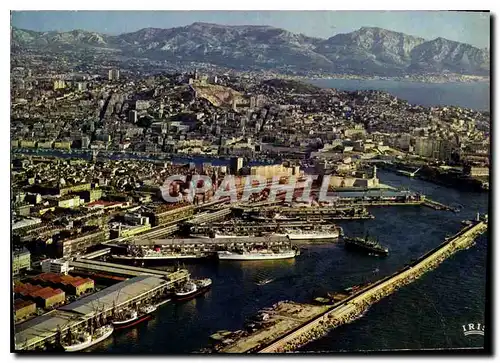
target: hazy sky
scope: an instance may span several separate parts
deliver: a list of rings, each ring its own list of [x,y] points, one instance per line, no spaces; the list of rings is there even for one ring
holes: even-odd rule
[[[315,37],[327,38],[339,33],[349,32],[364,26],[374,26],[402,32],[428,39],[441,37],[471,44],[481,48],[489,47],[490,37],[490,26],[489,13],[432,11],[21,11],[12,13],[12,25],[21,28],[42,31],[56,30],[63,31],[78,29],[114,34],[134,31],[147,27],[167,28],[188,25],[194,22],[206,22],[230,25],[269,25]]]

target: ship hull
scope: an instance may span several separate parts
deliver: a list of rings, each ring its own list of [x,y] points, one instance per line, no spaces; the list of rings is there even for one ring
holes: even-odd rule
[[[312,240],[327,240],[336,239],[340,236],[338,232],[337,233],[321,234],[288,234],[287,236],[291,241]]]
[[[267,260],[288,259],[293,258],[297,255],[295,251],[289,251],[291,252],[276,254],[236,254],[238,253],[223,254],[219,253],[218,256],[219,260],[247,261],[248,260]]]
[[[152,313],[148,313],[139,316],[136,318],[121,322],[114,322],[112,323],[115,330],[120,330],[128,328],[136,325],[144,321],[148,320],[152,318]]]
[[[197,290],[187,294],[174,294],[174,297],[175,301],[180,302],[184,301],[189,300],[202,294],[208,291],[211,287],[211,285],[208,285],[208,286],[197,288]]]
[[[345,248],[352,251],[360,252],[366,254],[371,254],[379,256],[387,256],[389,253],[383,250],[374,249],[366,246],[361,246],[357,244],[350,242],[345,242]]]
[[[106,331],[103,335],[95,339],[92,339],[82,343],[63,347],[66,352],[74,352],[81,351],[90,347],[97,344],[106,339],[113,333],[114,329],[112,326],[111,328]]]

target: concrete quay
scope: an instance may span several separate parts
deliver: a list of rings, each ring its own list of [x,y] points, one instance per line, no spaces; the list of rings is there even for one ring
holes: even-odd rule
[[[450,211],[454,211],[454,208],[432,200],[426,198],[421,200],[396,201],[390,201],[386,200],[380,201],[375,200],[373,201],[353,201],[348,203],[349,205],[356,206],[370,207],[375,206],[379,207],[384,206],[423,206],[431,208],[437,210]]]
[[[154,276],[143,275],[128,279],[70,303],[48,313],[34,318],[16,326],[14,339],[16,352],[22,351],[49,350],[56,348],[70,337],[89,330],[99,324],[100,326],[112,322],[118,313],[127,311],[138,306],[156,304],[164,299],[169,282],[162,278]]]
[[[281,222],[272,221],[263,223],[251,222],[216,223],[197,226],[191,228],[192,233],[197,234],[209,234],[210,232],[217,231],[226,234],[245,234],[249,235],[263,233],[271,233],[275,232],[279,229],[299,229],[307,231],[315,231],[315,225],[311,222],[316,222],[322,225],[331,224],[331,222],[324,220],[319,220],[315,221],[311,220],[304,221],[298,220],[300,221],[279,221]]]
[[[199,225],[205,223],[211,223],[222,219],[232,213],[231,209],[229,208],[225,208],[216,211],[206,212],[198,214],[194,216],[185,222],[189,225]]]
[[[189,278],[189,272],[184,269],[174,272],[152,269],[141,267],[118,264],[88,259],[79,258],[70,262],[70,266],[74,268],[75,272],[85,272],[109,274],[115,276],[122,276],[128,278],[140,276],[153,276],[158,278],[162,278],[168,281],[167,285],[170,289],[170,285],[184,281]]]
[[[289,247],[291,244],[289,239],[285,236],[261,237],[245,236],[243,237],[209,238],[177,238],[167,239],[145,240],[139,241],[137,242],[144,246],[151,246],[158,245],[178,253],[196,253],[198,252],[213,253],[220,249],[235,248],[250,248],[259,245],[265,245],[270,247],[275,246],[284,246]]]
[[[477,221],[471,225],[464,228],[455,235],[447,239],[436,248],[428,252],[412,263],[396,273],[374,283],[357,292],[346,299],[337,303],[326,312],[307,323],[289,332],[285,335],[259,350],[259,353],[269,353],[290,352],[307,343],[322,336],[330,330],[357,318],[372,304],[391,294],[399,288],[417,279],[426,272],[435,268],[442,262],[460,249],[469,247],[477,236],[485,232],[487,228],[487,223],[483,221]]]

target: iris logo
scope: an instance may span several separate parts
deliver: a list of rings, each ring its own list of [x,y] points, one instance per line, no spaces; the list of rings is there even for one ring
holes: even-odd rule
[[[480,335],[484,336],[484,333],[485,327],[483,324],[479,323],[468,323],[470,324],[462,325],[463,333],[465,336],[474,335]]]

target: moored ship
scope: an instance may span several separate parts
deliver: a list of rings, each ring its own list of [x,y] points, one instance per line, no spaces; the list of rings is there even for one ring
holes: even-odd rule
[[[299,254],[298,250],[292,249],[291,250],[279,251],[276,252],[271,250],[255,250],[247,251],[243,250],[237,251],[218,251],[217,254],[219,260],[267,260],[286,259],[293,258]]]
[[[307,231],[289,231],[286,235],[291,241],[302,240],[325,240],[334,239],[338,238],[340,234],[337,229],[332,229],[334,230],[328,231],[309,232]]]
[[[245,238],[247,239],[251,236],[247,235],[226,235],[218,233],[213,233],[209,235],[207,235],[191,234],[190,236],[194,238],[218,239],[222,239],[227,238],[227,239],[238,238]]]
[[[152,313],[158,309],[153,305],[149,305],[136,310],[132,310],[128,312],[124,317],[118,320],[113,321],[113,325],[116,330],[123,329],[133,326],[137,324],[150,318]]]
[[[196,280],[190,280],[185,283],[181,287],[174,291],[174,296],[177,301],[182,301],[190,299],[199,295],[209,290],[212,284],[212,281],[209,277],[204,279]]]
[[[66,352],[75,352],[83,350],[88,348],[106,339],[113,333],[114,329],[112,325],[106,325],[96,329],[93,334],[85,333],[81,335],[77,341],[72,344],[66,345],[62,345],[62,346]]]
[[[387,256],[389,253],[388,248],[382,246],[376,239],[366,236],[365,238],[355,237],[344,237],[345,248],[358,251],[381,256]]]
[[[343,233],[341,227],[334,227],[336,228],[326,229],[305,231],[296,229],[287,229],[282,233],[276,233],[273,235],[278,236],[287,237],[291,241],[300,241],[329,240],[336,239],[340,237]]]
[[[278,222],[281,221],[283,222],[296,221],[300,219],[297,217],[291,217],[282,215],[278,213],[277,213],[273,215],[275,216],[255,215],[250,216],[250,218],[255,220],[262,221],[273,221],[273,220]]]

